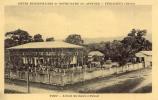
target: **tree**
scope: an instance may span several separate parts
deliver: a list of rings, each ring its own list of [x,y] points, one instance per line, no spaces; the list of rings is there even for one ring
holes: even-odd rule
[[[68,36],[65,40],[65,42],[74,44],[79,45],[83,45],[83,41],[84,42],[81,37],[80,35],[76,34],[72,34]]]
[[[5,35],[6,39],[5,40],[5,48],[11,47],[14,46],[23,44],[27,43],[32,42],[32,36],[30,36],[28,32],[20,29],[17,30],[9,32],[6,32]]]
[[[129,34],[121,40],[115,40],[111,42],[110,41],[98,43],[92,43],[87,45],[88,50],[90,51],[94,50],[98,50],[104,53],[105,55],[105,60],[108,60],[109,58],[113,61],[119,62],[121,66],[122,65],[123,65],[127,63],[127,62],[131,62],[133,59],[134,56],[135,58],[135,53],[136,53],[143,50],[152,50],[152,43],[144,37],[147,33],[147,31],[146,30],[132,29],[131,32],[127,33]]]
[[[44,41],[41,34],[36,34],[35,36],[34,34],[33,41],[36,42],[43,42]]]
[[[52,38],[51,36],[51,38],[46,38],[46,40],[47,42],[51,41],[55,41],[53,36]]]
[[[125,46],[126,47],[130,47],[132,49],[136,51],[147,50],[151,50],[152,49],[151,46],[151,42],[144,37],[147,33],[147,31],[145,30],[141,30],[137,29],[139,30],[133,29],[132,30],[128,35],[128,36],[123,39],[122,42]],[[134,34],[136,35],[130,35],[131,33]]]
[[[123,56],[122,58],[126,59],[127,62],[133,60],[131,59],[135,56],[135,52],[136,53],[143,50],[152,50],[152,43],[145,38],[144,37],[147,33],[147,31],[146,30],[132,29],[132,30],[129,34],[128,32],[128,36],[124,38],[121,42],[123,43],[123,51],[124,51],[122,56]]]
[[[6,39],[5,40],[5,48],[8,48],[16,45],[17,43],[12,39],[8,38]]]

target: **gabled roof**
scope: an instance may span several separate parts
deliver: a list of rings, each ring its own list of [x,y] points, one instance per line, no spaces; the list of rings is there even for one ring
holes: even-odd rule
[[[145,55],[152,56],[152,51],[139,51]]]
[[[90,56],[104,56],[104,54],[99,51],[92,51],[87,55]]]
[[[135,54],[137,57],[143,57],[143,55],[150,56],[152,56],[152,51],[141,51]]]
[[[36,49],[39,48],[37,49],[48,48],[84,48],[81,46],[72,44],[64,42],[58,41],[54,41],[50,42],[34,42],[28,43],[21,45],[16,46],[8,48],[9,49]]]

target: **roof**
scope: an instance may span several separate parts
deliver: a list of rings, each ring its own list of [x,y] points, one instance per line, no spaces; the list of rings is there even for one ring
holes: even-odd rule
[[[72,44],[64,42],[57,41],[54,41],[50,42],[33,42],[20,45],[8,48],[9,49],[36,49],[39,48],[37,49],[48,48],[84,48],[81,46]]]
[[[148,56],[152,56],[152,51],[141,51],[135,54],[137,57],[142,57],[144,55]]]
[[[99,51],[92,51],[87,55],[90,56],[95,56],[93,55],[98,56],[104,56],[104,54]]]

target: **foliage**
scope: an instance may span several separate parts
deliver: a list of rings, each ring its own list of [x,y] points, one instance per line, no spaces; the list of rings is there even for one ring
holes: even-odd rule
[[[115,40],[111,42],[110,41],[98,43],[95,43],[89,44],[85,47],[87,47],[89,51],[97,50],[105,54],[105,60],[111,59],[112,61],[116,61],[120,63],[122,65],[128,62],[134,61],[133,60],[134,55],[135,57],[135,53],[136,53],[143,50],[152,50],[152,44],[148,39],[147,41],[144,37],[147,33],[147,31],[146,30],[132,29],[132,30],[127,36],[122,39],[124,40]]]
[[[65,42],[74,44],[78,45],[82,45],[84,41],[82,39],[80,35],[76,34],[72,34],[68,36],[65,40]]]
[[[36,34],[35,36],[34,34],[33,41],[36,42],[43,42],[44,41],[41,34]]]
[[[20,29],[17,30],[9,32],[6,32],[5,35],[6,39],[5,40],[5,48],[11,47],[14,46],[23,44],[27,43],[32,42],[32,36],[30,36],[28,32]]]
[[[14,46],[20,45],[31,42],[43,42],[44,41],[42,37],[42,35],[38,34],[34,35],[33,39],[32,36],[26,31],[19,29],[17,29],[17,30],[9,32],[6,32],[5,35],[6,39],[5,37],[5,48],[8,48]]]
[[[46,38],[46,40],[47,42],[51,41],[55,41],[53,36],[52,38],[51,36],[51,38]]]
[[[148,33],[147,32],[146,30],[132,29],[132,30],[129,34],[128,32],[128,36],[126,37],[121,41],[123,44],[124,49],[125,49],[123,53],[124,54],[124,58],[128,61],[132,61],[130,60],[134,57],[132,56],[135,56],[135,52],[136,54],[137,52],[145,50],[145,51],[152,50],[152,43],[148,40],[146,40],[144,36]]]

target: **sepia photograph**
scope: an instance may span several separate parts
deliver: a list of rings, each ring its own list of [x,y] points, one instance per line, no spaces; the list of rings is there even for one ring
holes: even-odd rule
[[[110,93],[152,93],[152,5],[126,5],[122,6],[118,5],[112,6],[63,6],[23,6],[9,5],[4,7],[5,28],[4,26],[5,33],[3,33],[4,37],[4,94],[23,94],[46,93],[80,93],[84,94],[91,93],[101,93],[105,94]]]

